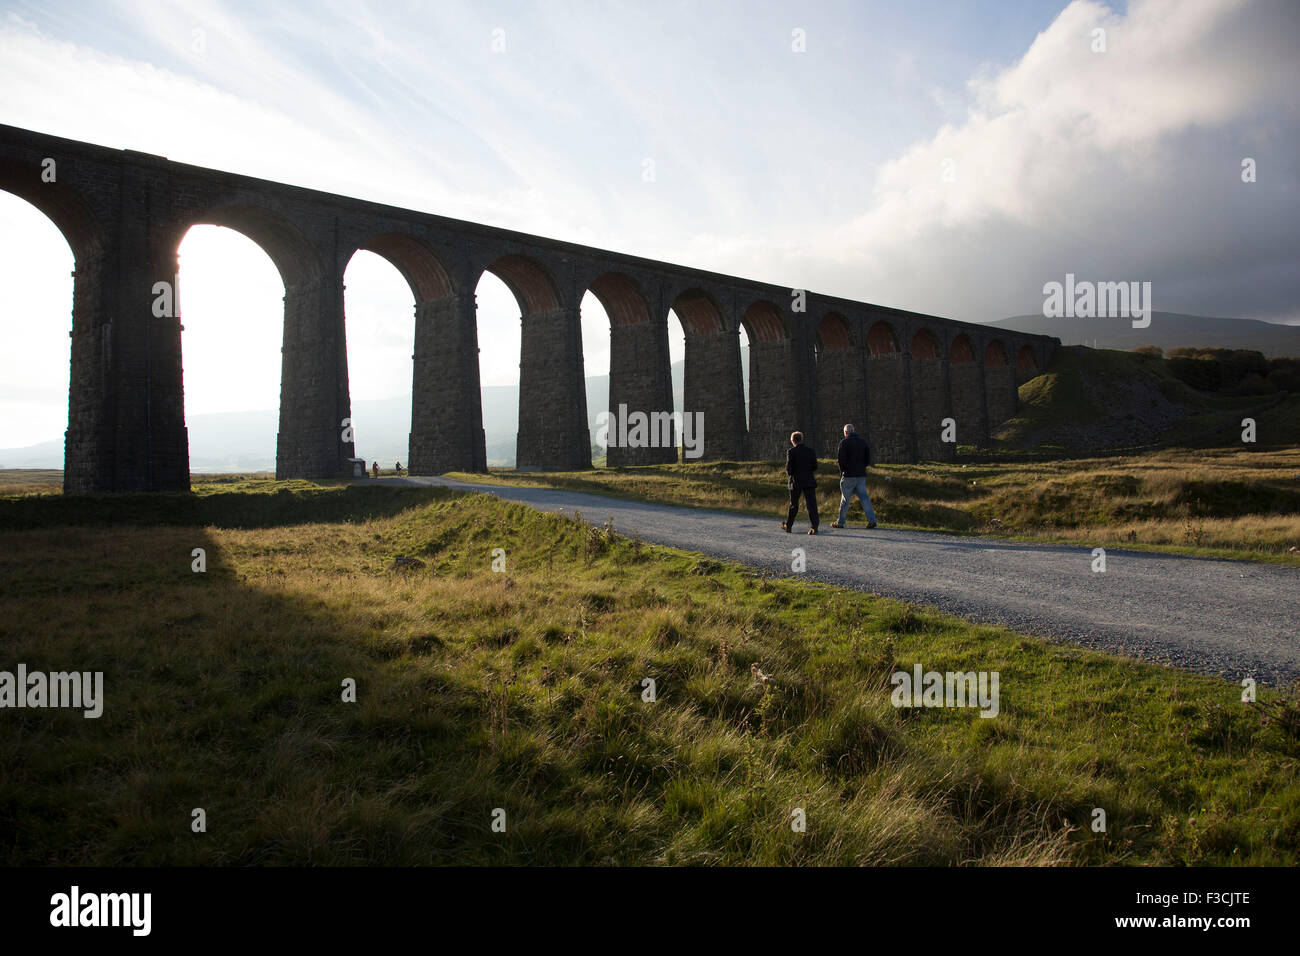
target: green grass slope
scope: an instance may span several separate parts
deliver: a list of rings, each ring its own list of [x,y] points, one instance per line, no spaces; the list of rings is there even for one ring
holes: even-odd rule
[[[1240,422],[1243,415],[1257,412],[1258,444],[1270,448],[1295,444],[1297,429],[1295,421],[1296,396],[1279,405],[1279,396],[1224,396],[1196,391],[1173,376],[1164,361],[1129,352],[1068,347],[1059,349],[1048,370],[1019,387],[1019,413],[995,430],[995,449],[1002,451],[1030,451],[1064,454],[1088,454],[1111,450],[1166,445],[1199,447],[1240,445]]]
[[[62,525],[39,498],[20,501],[0,538],[1,637],[7,666],[105,671],[105,713],[96,721],[66,710],[7,710],[0,730],[0,864],[1202,864],[1296,864],[1300,845],[1300,743],[1241,703],[1238,686],[959,621],[849,590],[778,580],[488,497],[427,490],[403,495],[301,486],[281,493],[206,496],[197,514],[169,513],[168,524],[86,525],[72,499]],[[918,663],[929,670],[998,670],[1001,711],[990,719],[966,708],[894,708],[889,675]],[[191,572],[192,548],[207,548],[207,573]],[[192,809],[207,811],[207,833],[191,832]],[[343,679],[356,680],[357,702],[341,701]],[[505,571],[492,571],[493,548],[505,549]],[[1095,807],[1106,811],[1106,831],[1092,831]],[[424,562],[409,571],[394,568],[397,555]],[[806,833],[791,830],[793,811],[805,812]],[[495,809],[505,811],[505,832],[491,829]],[[646,677],[656,681],[656,700],[643,699]]]

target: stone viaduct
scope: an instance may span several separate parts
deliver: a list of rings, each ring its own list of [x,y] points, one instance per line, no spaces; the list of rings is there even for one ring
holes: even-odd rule
[[[68,429],[64,440],[66,492],[189,490],[189,455],[183,404],[181,320],[159,295],[176,276],[179,243],[193,224],[216,224],[239,230],[263,248],[279,270],[285,289],[277,477],[323,478],[344,475],[354,447],[342,424],[350,417],[343,272],[357,249],[388,259],[408,281],[414,298],[413,402],[408,462],[413,474],[485,469],[474,289],[485,270],[501,278],[518,300],[522,325],[517,463],[520,468],[563,470],[591,467],[579,309],[587,290],[601,302],[611,320],[610,407],[651,412],[673,410],[668,343],[669,309],[677,312],[686,340],[684,410],[704,413],[704,459],[783,458],[790,431],[800,427],[820,454],[832,453],[844,421],[864,426],[881,462],[952,458],[955,446],[941,440],[941,419],[955,418],[958,442],[978,443],[1016,410],[1018,385],[1047,365],[1060,341],[827,296],[796,290],[190,165],[0,125],[0,186],[41,209],[60,229],[75,257]],[[611,466],[676,461],[675,448],[610,448]],[[750,343],[750,388],[747,423],[739,337],[742,326]]]

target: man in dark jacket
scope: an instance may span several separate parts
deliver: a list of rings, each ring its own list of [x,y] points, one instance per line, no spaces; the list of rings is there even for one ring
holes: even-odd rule
[[[876,516],[867,492],[865,478],[866,470],[872,463],[870,449],[866,441],[857,434],[852,424],[846,424],[843,429],[845,436],[838,448],[838,460],[841,477],[840,486],[842,495],[838,519],[830,527],[841,528],[845,527],[852,494],[857,494],[867,520],[869,529],[877,526]]]
[[[789,477],[788,484],[790,500],[787,518],[782,527],[788,534],[792,529],[792,525],[798,512],[799,496],[805,497],[811,527],[808,534],[815,536],[818,532],[819,518],[816,499],[816,481],[814,475],[817,465],[816,454],[803,443],[803,434],[797,431],[792,433],[790,438],[792,446],[788,452],[786,470]]]

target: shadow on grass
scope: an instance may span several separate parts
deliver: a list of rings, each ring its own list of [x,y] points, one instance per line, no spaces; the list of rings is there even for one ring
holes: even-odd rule
[[[186,526],[232,528],[262,528],[311,523],[354,522],[387,517],[451,496],[454,492],[440,488],[387,485],[349,485],[343,488],[306,488],[254,494],[234,492],[205,495],[181,494],[123,494],[31,496],[19,498],[0,498],[0,530],[17,530],[67,526]]]
[[[522,764],[487,743],[492,701],[437,684],[438,635],[404,639],[383,631],[380,606],[344,616],[316,593],[292,593],[266,579],[256,587],[226,561],[211,536],[188,528],[154,527],[83,535],[74,530],[0,562],[7,613],[0,625],[8,669],[22,661],[30,671],[103,671],[103,714],[95,720],[69,709],[7,710],[0,732],[0,865],[410,865],[527,862],[541,838],[536,789],[521,781]],[[591,834],[576,826],[548,847],[548,860],[589,863]],[[491,832],[491,813],[496,806],[509,809],[509,832]],[[206,573],[194,573],[191,549],[206,549]],[[343,701],[343,680],[355,680],[356,702]],[[195,808],[205,811],[206,833],[193,831]],[[360,499],[377,508],[373,493]]]

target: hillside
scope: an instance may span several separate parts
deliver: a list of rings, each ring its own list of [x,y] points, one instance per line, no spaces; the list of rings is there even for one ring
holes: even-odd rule
[[[1000,427],[994,435],[999,450],[1035,450],[1077,454],[1164,444],[1182,444],[1194,447],[1240,447],[1240,420],[1248,413],[1257,420],[1257,445],[1268,448],[1294,444],[1300,439],[1297,426],[1297,396],[1224,396],[1196,391],[1173,376],[1166,362],[1132,353],[1074,346],[1060,349],[1048,370],[1019,387],[1020,407],[1018,414]]]
[[[1154,345],[1166,350],[1178,347],[1218,347],[1257,350],[1270,357],[1300,357],[1300,326],[1289,326],[1255,320],[1211,317],[1157,311],[1152,313],[1150,326],[1141,330],[1133,328],[1129,319],[1111,318],[1047,318],[1040,314],[1019,315],[988,324],[1029,333],[1056,336],[1064,345],[1093,344],[1098,348],[1128,350],[1144,345]]]

